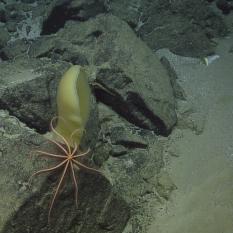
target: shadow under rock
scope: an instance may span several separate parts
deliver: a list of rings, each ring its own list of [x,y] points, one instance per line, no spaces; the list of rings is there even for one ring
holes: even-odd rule
[[[44,182],[40,190],[31,196],[8,221],[3,229],[2,233],[48,233],[46,232],[55,233],[71,232],[80,233],[101,233],[108,232],[115,233],[122,232],[129,218],[129,207],[124,200],[113,193],[111,184],[109,182],[104,176],[97,174],[91,174],[83,172],[80,172],[78,178],[79,191],[78,200],[78,206],[75,206],[73,185],[70,181],[65,184],[56,200],[51,213],[50,223],[48,225],[48,215],[49,207],[53,193],[53,188],[56,187],[59,174],[51,175]]]

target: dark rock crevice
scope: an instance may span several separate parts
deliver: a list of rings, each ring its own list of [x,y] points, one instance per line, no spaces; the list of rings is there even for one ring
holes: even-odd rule
[[[70,20],[73,20],[78,22],[82,22],[87,20],[97,15],[98,14],[103,13],[106,11],[105,7],[103,3],[99,1],[88,0],[78,4],[69,0],[64,0],[59,3],[55,6],[53,8],[46,20],[43,22],[41,35],[46,35],[56,33],[59,29],[63,28],[66,22]]]
[[[94,90],[97,100],[109,106],[110,107],[118,114],[129,122],[141,128],[153,130],[155,133],[163,135],[167,135],[164,124],[163,124],[162,120],[157,117],[143,104],[142,105],[143,101],[138,95],[137,98],[132,99],[130,98],[127,100],[122,99],[120,95],[111,95],[107,92],[103,90],[97,89]],[[151,127],[152,121],[155,126],[151,129]],[[136,94],[130,93],[135,96]]]
[[[133,80],[121,71],[116,69],[100,69],[97,75],[96,83],[93,86],[94,92],[97,100],[107,105],[112,108],[115,112],[121,116],[129,122],[141,128],[151,130],[158,134],[165,136],[169,134],[170,132],[166,127],[162,119],[161,119],[156,115],[150,109],[145,102],[137,92],[133,90]]]

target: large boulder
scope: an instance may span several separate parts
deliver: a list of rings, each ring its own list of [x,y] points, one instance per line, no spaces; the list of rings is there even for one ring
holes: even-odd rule
[[[1,134],[0,144],[1,150],[0,180],[1,186],[0,213],[0,232],[5,233],[14,233],[31,231],[36,233],[49,232],[54,232],[58,233],[67,232],[75,232],[79,229],[82,232],[95,232],[104,233],[107,229],[115,233],[121,233],[129,217],[129,208],[125,201],[115,192],[114,192],[110,183],[104,176],[97,173],[89,174],[85,172],[78,172],[77,177],[79,190],[78,207],[75,206],[73,184],[66,178],[64,185],[55,203],[50,219],[50,224],[48,224],[48,211],[52,196],[54,195],[53,189],[57,186],[57,181],[60,176],[60,171],[50,173],[48,177],[41,175],[35,178],[29,187],[29,179],[34,172],[43,168],[54,166],[56,163],[50,159],[47,161],[35,155],[35,150],[41,150],[48,151],[52,153],[59,153],[59,150],[53,144],[49,143],[40,135],[33,130],[28,128],[17,119],[5,112],[0,110]]]
[[[66,24],[64,29],[60,30],[56,35],[43,37],[31,45],[29,55],[36,57],[47,57],[66,60],[75,63],[91,66],[95,66],[93,82],[93,87],[96,91],[97,98],[104,103],[109,105],[122,116],[132,123],[143,128],[153,130],[157,133],[164,135],[168,134],[176,123],[175,102],[169,76],[157,57],[140,39],[138,39],[132,30],[126,23],[111,15],[102,15],[88,21],[81,23],[71,21]]]

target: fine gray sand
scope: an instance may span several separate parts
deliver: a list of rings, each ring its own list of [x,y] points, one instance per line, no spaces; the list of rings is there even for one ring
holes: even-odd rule
[[[233,53],[229,52],[233,45],[233,37],[232,35],[220,41],[216,53],[221,57],[207,66],[194,59],[186,59],[178,57],[174,63],[178,74],[180,84],[184,89],[188,97],[188,101],[192,103],[196,110],[205,120],[203,131],[199,136],[189,129],[177,129],[171,134],[172,142],[172,147],[177,148],[179,157],[170,157],[167,166],[167,170],[177,187],[177,190],[173,192],[171,200],[166,203],[164,208],[155,214],[155,218],[149,228],[149,233],[233,233]]]

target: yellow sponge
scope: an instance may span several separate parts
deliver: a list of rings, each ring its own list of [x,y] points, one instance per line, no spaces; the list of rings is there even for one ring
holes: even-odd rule
[[[79,144],[87,121],[89,116],[90,110],[90,88],[88,82],[88,77],[85,71],[81,66],[77,65],[73,65],[67,70],[61,79],[58,87],[57,94],[58,121],[55,130],[60,134],[66,139],[70,146],[74,146],[74,143]],[[72,140],[71,137],[72,133],[74,133],[77,129],[81,129],[73,135]]]

